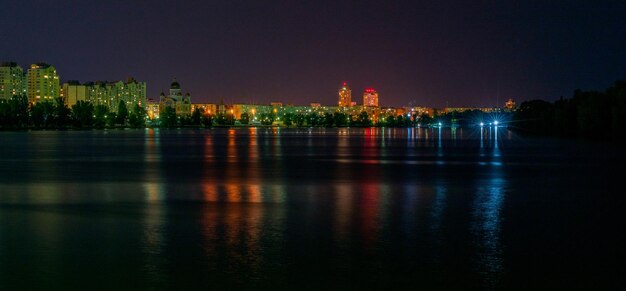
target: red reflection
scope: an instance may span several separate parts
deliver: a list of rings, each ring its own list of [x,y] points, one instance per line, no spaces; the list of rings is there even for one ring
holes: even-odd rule
[[[378,217],[379,215],[378,210],[380,201],[379,200],[379,189],[377,184],[369,183],[364,185],[363,184],[360,202],[359,204],[361,209],[361,225],[360,225],[363,238],[365,245],[371,247],[375,243],[378,229]]]

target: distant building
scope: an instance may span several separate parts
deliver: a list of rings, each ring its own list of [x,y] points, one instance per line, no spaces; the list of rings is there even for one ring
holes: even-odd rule
[[[501,110],[498,108],[482,107],[447,107],[445,108],[433,109],[436,115],[437,114],[445,114],[455,112],[460,113],[468,111],[481,111],[485,113],[497,112]]]
[[[71,106],[75,105],[78,101],[88,101],[88,93],[87,86],[81,84],[77,81],[69,81],[61,86],[60,95],[65,101],[67,105],[71,107]]]
[[[20,66],[13,62],[4,62],[0,64],[0,100],[6,100],[10,99],[14,96],[27,94],[27,84],[26,77],[23,70]]]
[[[117,111],[120,101],[124,101],[129,110],[136,104],[144,106],[146,102],[146,82],[139,82],[131,77],[125,82],[121,81],[113,82],[100,81],[94,82],[88,82],[81,84],[77,81],[69,81],[62,86],[60,95],[65,99],[66,105],[71,106],[82,100],[87,101],[95,105],[105,105],[112,111]]]
[[[159,118],[160,108],[159,109],[160,105],[159,102],[154,100],[153,98],[150,98],[146,100],[145,107],[144,107],[149,118],[150,119],[152,119]]]
[[[28,85],[27,94],[30,102],[35,103],[46,100],[52,100],[60,96],[60,84],[59,77],[55,68],[47,63],[42,63],[31,64],[27,77]]]
[[[351,89],[348,87],[347,82],[344,82],[342,87],[339,89],[338,94],[338,106],[341,107],[348,107],[352,106]]]
[[[320,103],[314,102],[315,103],[310,103],[310,107],[313,108],[318,108],[322,105]]]
[[[370,107],[378,107],[378,92],[372,88],[369,88],[364,91],[363,96],[363,106]]]
[[[169,96],[165,96],[164,93],[161,93],[159,102],[160,106],[161,113],[165,107],[170,107],[176,109],[176,114],[183,115],[187,115],[191,114],[191,97],[189,93],[187,93],[183,96],[180,84],[179,84],[174,77],[173,83],[172,81],[169,92]]]
[[[514,100],[510,98],[505,104],[505,109],[510,110],[512,110],[516,108],[516,104]]]
[[[200,113],[211,115],[211,114],[215,114],[217,111],[217,104],[211,103],[192,103],[191,106],[191,112],[193,112],[197,109],[198,109],[202,112]]]

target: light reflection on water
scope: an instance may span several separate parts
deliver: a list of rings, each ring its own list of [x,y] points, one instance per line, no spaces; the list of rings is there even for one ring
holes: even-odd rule
[[[21,268],[9,271],[5,260],[0,261],[0,270],[14,275],[35,265],[59,268],[59,272],[47,275],[52,280],[67,280],[72,277],[67,272],[80,270],[57,264],[73,256],[66,248],[104,248],[112,259],[99,262],[110,272],[125,272],[140,278],[142,287],[175,284],[195,276],[206,276],[200,283],[227,283],[240,276],[242,284],[293,277],[298,280],[314,274],[350,281],[355,276],[368,282],[377,276],[407,281],[420,280],[434,284],[444,282],[440,274],[466,278],[475,286],[494,288],[501,285],[506,268],[506,246],[503,240],[503,210],[511,183],[508,172],[516,165],[525,166],[524,160],[511,160],[507,155],[514,135],[502,128],[430,128],[298,129],[254,128],[201,131],[171,131],[150,129],[146,131],[25,133],[31,142],[6,147],[12,152],[2,158],[9,160],[22,153],[27,153],[17,174],[5,166],[2,171],[0,258],[14,259],[23,255],[6,231],[16,232],[18,238],[36,238],[41,244],[30,243],[31,253]],[[380,271],[399,268],[413,275],[405,276]],[[8,218],[23,221],[24,227],[17,228]],[[78,231],[62,231],[63,225],[73,226]],[[85,280],[95,279],[91,274],[85,274]],[[125,274],[116,274],[124,282]],[[4,274],[0,282],[10,280]],[[102,230],[88,233],[87,229]]]

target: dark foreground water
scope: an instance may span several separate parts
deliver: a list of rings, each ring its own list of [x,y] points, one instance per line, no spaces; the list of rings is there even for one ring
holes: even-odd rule
[[[556,288],[581,289],[613,288],[625,282],[625,196],[626,171],[624,150],[607,145],[563,140],[523,138],[504,129],[337,129],[251,129],[86,131],[82,132],[0,132],[0,290],[41,288],[64,289],[179,289],[201,288],[226,289],[361,289],[365,287],[387,289],[516,289]]]

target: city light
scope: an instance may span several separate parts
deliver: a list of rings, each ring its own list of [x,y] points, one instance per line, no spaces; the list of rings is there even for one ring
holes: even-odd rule
[[[480,122],[480,126],[483,127],[484,125],[484,123],[482,122]]]
[[[496,126],[498,126],[498,122],[499,123],[497,120],[492,123]]]

